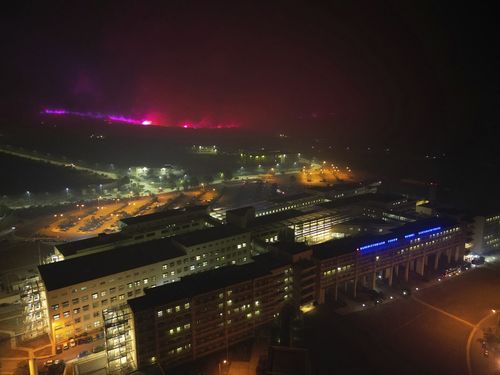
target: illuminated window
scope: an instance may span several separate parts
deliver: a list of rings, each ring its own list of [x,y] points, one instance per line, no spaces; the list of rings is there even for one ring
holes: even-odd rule
[[[185,309],[189,309],[190,305],[189,303],[185,303],[184,307]]]
[[[180,306],[176,306],[175,309],[176,312],[179,312],[180,310]]]
[[[158,317],[162,317],[163,316],[163,312],[164,311],[161,310],[157,311],[157,315]]]
[[[53,320],[59,320],[60,318],[60,314],[57,314],[53,315]]]

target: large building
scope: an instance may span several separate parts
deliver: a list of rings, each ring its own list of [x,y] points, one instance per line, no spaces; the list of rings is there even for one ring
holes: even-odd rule
[[[97,252],[105,251],[123,246],[129,245],[190,232],[210,227],[217,223],[208,215],[207,206],[195,206],[180,209],[168,210],[140,216],[121,219],[119,222],[120,232],[109,234],[102,233],[97,236],[75,241],[55,245],[54,250],[55,256],[57,260],[68,259]]]
[[[472,242],[472,251],[478,254],[485,254],[491,251],[498,250],[500,247],[500,214],[491,214],[489,215],[474,216],[472,224],[472,231],[473,235]]]
[[[129,299],[142,295],[144,289],[179,280],[183,276],[228,265],[248,262],[251,254],[250,232],[228,226],[219,226],[193,232],[190,236],[184,235],[133,244],[39,266],[39,270],[45,286],[50,325],[56,344],[79,334],[102,328],[102,311],[122,304]]]
[[[292,270],[290,264],[266,254],[255,258],[253,262],[245,265],[229,267],[185,277],[179,283],[166,285],[158,288],[147,290],[144,296],[128,301],[132,311],[137,361],[138,367],[158,361],[166,367],[203,356],[253,336],[256,328],[272,321],[281,310],[285,301],[292,298]]]
[[[448,262],[463,260],[465,249],[465,233],[462,227],[454,220],[432,218],[404,225],[387,234],[378,236],[357,236],[328,242],[314,246],[312,257],[317,260],[319,266],[317,295],[316,299],[320,303],[324,302],[326,298],[331,297],[337,299],[339,288],[350,289],[355,297],[359,285],[375,288],[377,279],[384,279],[392,286],[393,277],[401,273],[407,282],[410,270],[423,276],[425,269],[437,269],[441,258]]]
[[[143,296],[128,301],[128,306],[120,306],[106,313],[106,332],[110,370],[118,370],[128,367],[142,366],[157,362],[166,368],[224,349],[237,342],[252,337],[257,328],[273,321],[287,302],[306,311],[314,305],[323,303],[329,299],[336,299],[340,289],[350,291],[355,296],[361,285],[375,289],[377,280],[391,284],[394,276],[407,280],[411,271],[423,275],[426,269],[435,270],[441,262],[459,262],[463,259],[465,240],[464,229],[453,220],[432,218],[404,225],[388,234],[355,237],[331,241],[318,245],[308,245],[303,243],[285,242],[269,244],[269,253],[254,257],[249,264],[227,267],[185,277],[177,283],[146,290]],[[119,337],[114,332],[120,332]]]

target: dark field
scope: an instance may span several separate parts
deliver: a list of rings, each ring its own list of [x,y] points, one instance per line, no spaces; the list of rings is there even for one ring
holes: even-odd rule
[[[16,195],[25,194],[27,190],[33,193],[63,193],[65,188],[75,189],[84,187],[93,184],[105,183],[107,180],[92,174],[74,170],[70,168],[60,167],[41,162],[33,161],[0,153],[0,164],[2,172],[2,182],[0,185],[0,195]]]

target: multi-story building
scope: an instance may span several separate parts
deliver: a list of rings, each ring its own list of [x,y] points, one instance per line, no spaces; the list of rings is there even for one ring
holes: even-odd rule
[[[354,237],[326,242],[319,245],[308,245],[304,243],[285,242],[269,244],[269,253],[254,257],[252,262],[244,265],[231,266],[184,277],[177,283],[146,290],[144,295],[128,301],[128,306],[120,306],[106,312],[106,334],[108,345],[108,361],[112,370],[145,365],[157,362],[167,368],[223,349],[241,340],[251,337],[257,328],[270,322],[278,316],[286,301],[304,311],[331,298],[337,298],[339,287],[352,290],[353,296],[362,284],[376,288],[375,280],[383,279],[391,286],[393,277],[401,277],[407,280],[410,272],[423,273],[437,268],[440,261],[460,262],[464,253],[465,237],[464,230],[453,219],[433,218],[407,224],[395,229],[389,234]]]
[[[254,257],[254,262],[244,265],[227,267],[182,278],[178,283],[147,290],[144,296],[129,301],[133,316],[133,322],[137,363],[139,367],[151,363],[158,362],[167,367],[203,356],[253,336],[255,329],[273,320],[281,310],[284,303],[292,297],[292,270],[289,264],[269,254]]]
[[[346,289],[351,288],[354,297],[359,284],[375,288],[376,279],[386,279],[389,285],[392,285],[393,276],[402,272],[407,282],[409,271],[414,271],[423,276],[425,268],[437,269],[442,256],[449,262],[463,260],[465,249],[465,232],[458,223],[452,220],[432,218],[404,225],[387,234],[379,236],[363,236],[353,237],[327,242],[313,246],[313,257],[318,263],[318,286],[316,299],[320,304],[330,297],[337,300],[338,288],[342,286]]]
[[[472,228],[472,248],[471,250],[478,254],[483,254],[500,248],[500,214],[489,214],[491,215],[475,216],[473,219]]]
[[[280,235],[283,231],[291,231],[294,239],[297,242],[317,243],[329,240],[335,237],[334,226],[351,218],[350,214],[340,210],[324,210],[308,212],[300,211],[296,209],[291,209],[281,212],[259,217],[254,217],[253,212],[251,208],[243,208],[228,212],[228,223],[230,223],[250,230],[254,239],[269,243],[278,242]]]
[[[190,236],[180,235],[175,237],[148,241],[39,266],[39,271],[45,286],[50,325],[56,343],[64,341],[78,334],[102,328],[102,311],[122,304],[129,299],[142,295],[144,289],[179,280],[183,276],[227,265],[249,262],[251,250],[250,232],[228,226],[219,226],[193,232]]]
[[[264,201],[254,202],[252,203],[255,213],[255,217],[265,216],[290,210],[308,208],[321,203],[327,202],[329,201],[320,195],[304,192],[284,196]],[[221,207],[215,208],[211,211],[210,215],[220,222],[226,222],[228,213],[239,210],[248,208],[248,206],[242,206],[244,207],[232,208],[225,208]]]
[[[373,193],[377,192],[378,188],[381,184],[381,181],[376,181],[372,182],[350,182],[340,183],[328,186],[313,186],[308,188],[309,192],[320,195],[329,200],[335,200],[350,197]]]
[[[256,217],[268,215],[285,211],[293,209],[300,209],[309,207],[328,201],[324,197],[314,194],[305,192],[301,193],[287,195],[269,200],[266,205],[260,205],[255,214]]]
[[[121,232],[109,234],[102,233],[97,236],[75,241],[54,245],[54,251],[56,260],[68,259],[97,252],[106,251],[111,249],[161,238],[169,237],[198,230],[212,226],[217,223],[208,215],[206,206],[195,206],[181,209],[164,211],[140,216],[121,219],[119,225]]]

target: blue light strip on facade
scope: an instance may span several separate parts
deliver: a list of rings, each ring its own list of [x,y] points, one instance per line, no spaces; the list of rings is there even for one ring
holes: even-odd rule
[[[378,246],[386,244],[386,241],[383,241],[379,242],[363,246],[358,249],[362,251],[364,250]]]
[[[366,245],[359,248],[358,247],[358,251],[364,251],[370,249],[371,249],[384,245],[386,245],[394,243],[398,241],[398,238],[393,238],[386,241],[382,241]],[[418,235],[433,233],[441,230],[442,228],[440,225],[439,227],[435,227],[424,230],[418,232]],[[416,235],[415,233],[411,233],[404,236],[405,239],[409,239],[415,237]]]
[[[441,230],[441,227],[433,227],[435,228],[426,229],[428,230],[419,231],[418,233],[419,235],[424,234],[425,234]]]

